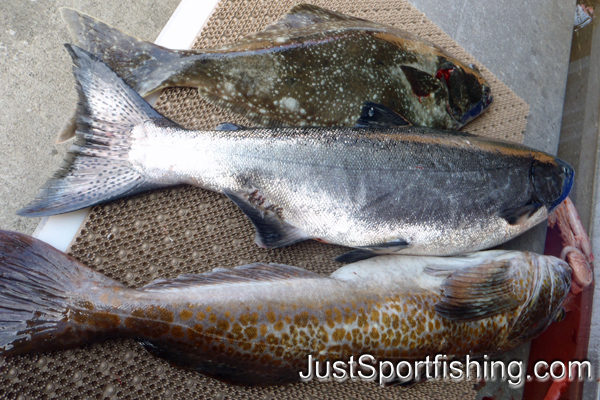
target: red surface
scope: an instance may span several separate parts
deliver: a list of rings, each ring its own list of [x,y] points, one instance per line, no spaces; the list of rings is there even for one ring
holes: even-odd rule
[[[566,308],[571,309],[566,314],[565,319],[558,323],[554,323],[539,337],[532,341],[527,372],[533,378],[533,368],[536,362],[542,360],[550,364],[554,361],[561,360],[567,367],[569,361],[582,361],[586,359],[590,328],[594,282],[580,293],[572,298]],[[524,400],[543,400],[553,382],[552,379],[542,382],[534,378],[525,384]],[[556,229],[548,229],[544,254],[558,257],[562,248],[560,237]],[[563,386],[560,391],[561,395],[555,399],[572,400],[582,399],[583,383],[577,380]]]

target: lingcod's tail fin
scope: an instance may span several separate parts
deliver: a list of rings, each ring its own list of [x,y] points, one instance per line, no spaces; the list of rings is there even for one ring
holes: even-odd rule
[[[77,346],[90,341],[110,336],[110,332],[95,331],[94,327],[86,327],[80,323],[82,319],[77,317],[85,307],[78,306],[78,293],[86,292],[85,284],[96,287],[122,285],[84,266],[77,261],[47,244],[24,234],[0,230],[0,356],[30,352],[54,350]]]
[[[77,139],[70,149],[61,167],[42,189],[35,201],[16,213],[25,216],[44,216],[64,213],[161,186],[145,176],[130,163],[128,156],[132,142],[131,134],[134,127],[147,123],[165,126],[177,126],[175,123],[160,115],[139,95],[111,70],[108,66],[91,54],[75,46],[65,45],[74,61],[73,71],[77,82],[77,89],[79,98],[77,112]]]
[[[173,62],[184,57],[185,52],[168,49],[133,37],[90,16],[69,8],[61,8],[60,11],[75,45],[93,54],[105,63],[123,79],[126,83],[143,96],[160,89],[164,82],[171,74]],[[58,143],[64,142],[75,136],[73,117],[63,127],[57,138]]]

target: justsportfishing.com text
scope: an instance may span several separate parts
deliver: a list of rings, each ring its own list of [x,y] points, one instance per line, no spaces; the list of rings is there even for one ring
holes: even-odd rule
[[[366,354],[356,357],[352,356],[346,361],[318,361],[312,355],[308,356],[306,370],[298,372],[302,381],[321,380],[331,380],[344,381],[348,379],[358,379],[368,381],[378,381],[381,385],[408,382],[413,382],[428,379],[451,380],[476,379],[493,380],[505,380],[512,386],[517,387],[521,385],[527,380],[535,379],[544,381],[549,379],[590,380],[593,375],[591,362],[587,361],[570,361],[566,363],[559,361],[539,361],[534,364],[532,375],[526,373],[526,365],[521,361],[512,361],[508,362],[491,360],[485,355],[483,359],[473,360],[468,355],[464,361],[450,360],[445,356],[440,354],[417,361],[402,361],[395,363],[388,361],[378,361],[371,355]]]

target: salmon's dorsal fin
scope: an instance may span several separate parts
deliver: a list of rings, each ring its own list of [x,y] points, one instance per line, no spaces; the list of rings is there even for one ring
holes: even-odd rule
[[[313,25],[338,21],[366,21],[363,19],[349,16],[322,8],[314,5],[306,4],[298,4],[290,9],[283,17],[276,22],[266,27],[262,32],[271,31],[275,31],[299,28],[307,27]]]
[[[518,306],[519,302],[514,293],[513,281],[516,273],[509,260],[502,260],[446,272],[441,268],[430,267],[425,270],[428,274],[436,276],[448,274],[442,285],[442,299],[435,306],[436,312],[445,318],[456,321],[468,321],[492,316],[504,311],[512,309]]]
[[[173,279],[167,279],[161,278],[151,282],[140,289],[144,291],[161,291],[203,285],[212,285],[233,284],[275,281],[300,278],[309,279],[326,279],[319,274],[300,268],[281,264],[265,263],[255,263],[236,267],[232,269],[222,268],[218,268],[203,274],[185,274]]]

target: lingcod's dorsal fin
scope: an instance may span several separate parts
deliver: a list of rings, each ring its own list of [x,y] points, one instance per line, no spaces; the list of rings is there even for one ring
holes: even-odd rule
[[[515,271],[508,260],[502,260],[481,265],[459,269],[451,272],[447,270],[449,274],[442,284],[442,299],[435,306],[436,312],[445,318],[456,321],[467,321],[492,316],[504,311],[512,309],[518,306],[519,302],[513,291],[513,282]],[[432,275],[439,275],[444,272],[434,268],[425,271]]]
[[[289,29],[300,28],[318,24],[339,21],[365,21],[362,19],[353,17],[325,9],[314,5],[306,4],[298,4],[290,9],[283,17],[276,22],[266,27],[263,31],[285,30]]]
[[[325,278],[318,274],[301,268],[280,264],[255,263],[236,267],[232,269],[218,268],[210,272],[202,274],[185,274],[173,279],[166,279],[160,278],[144,286],[139,290],[152,291],[170,290],[176,288],[182,288],[203,285],[212,285],[233,284],[262,282],[283,280],[299,278],[314,279]]]

